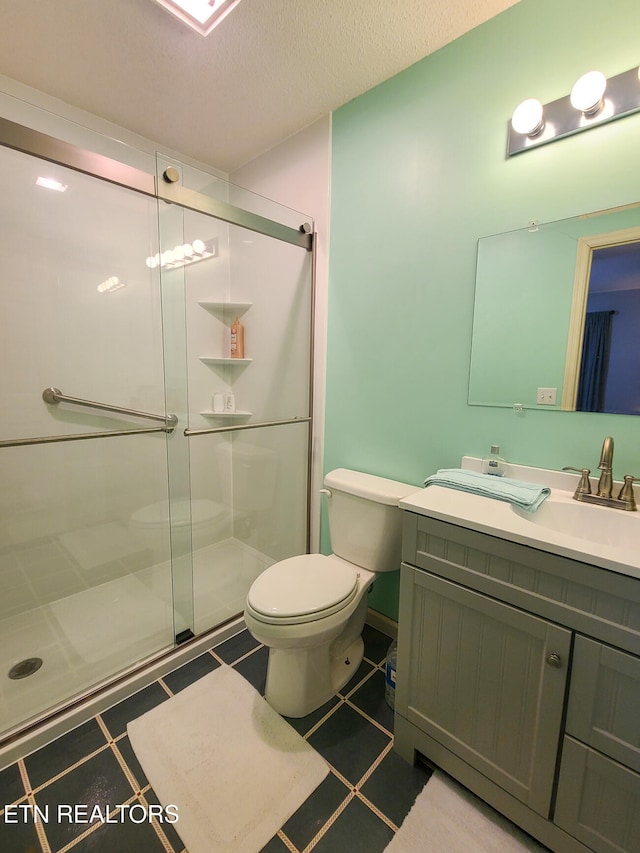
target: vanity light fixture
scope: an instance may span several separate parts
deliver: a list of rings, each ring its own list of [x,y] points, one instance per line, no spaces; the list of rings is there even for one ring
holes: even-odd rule
[[[640,112],[640,66],[607,79],[602,72],[593,70],[582,75],[573,86],[570,95],[544,105],[535,99],[527,99],[516,108],[508,127],[507,157],[515,154],[636,112]]]
[[[207,36],[241,0],[154,0],[160,5],[188,26],[203,36]]]

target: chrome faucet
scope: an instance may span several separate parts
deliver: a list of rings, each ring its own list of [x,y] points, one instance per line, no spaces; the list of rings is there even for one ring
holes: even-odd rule
[[[608,436],[604,440],[598,467],[601,471],[596,494],[591,493],[591,486],[589,478],[590,470],[586,468],[564,467],[563,471],[573,471],[581,474],[581,478],[573,496],[575,500],[632,511],[637,510],[633,486],[634,481],[640,479],[630,475],[624,475],[624,483],[617,498],[612,497],[613,481],[613,462],[614,442],[612,437]]]

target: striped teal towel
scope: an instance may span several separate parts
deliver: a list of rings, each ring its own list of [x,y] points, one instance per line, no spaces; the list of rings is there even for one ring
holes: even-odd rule
[[[507,478],[461,469],[439,469],[437,473],[426,478],[423,486],[436,485],[456,489],[507,502],[527,512],[535,512],[551,492],[549,488]]]

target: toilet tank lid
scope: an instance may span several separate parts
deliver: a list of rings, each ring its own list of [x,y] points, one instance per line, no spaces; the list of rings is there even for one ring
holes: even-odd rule
[[[324,479],[324,483],[329,489],[333,489],[388,505],[397,505],[400,500],[415,492],[420,490],[418,486],[408,484],[365,473],[343,468],[339,468],[327,473]]]

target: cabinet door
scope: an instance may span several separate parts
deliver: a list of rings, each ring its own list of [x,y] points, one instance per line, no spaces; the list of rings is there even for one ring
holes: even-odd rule
[[[396,711],[493,781],[546,818],[549,812],[560,734],[571,633],[544,620],[424,572],[403,565],[401,586]]]
[[[577,636],[575,644],[566,728],[568,733],[640,773],[640,659],[582,636]]]
[[[563,749],[554,822],[597,853],[635,853],[640,849],[640,775],[569,737],[565,737]]]

